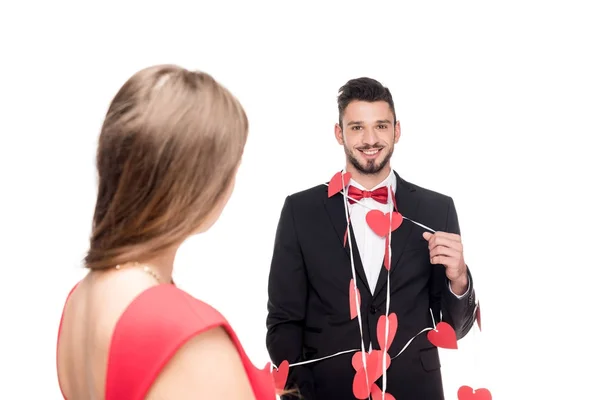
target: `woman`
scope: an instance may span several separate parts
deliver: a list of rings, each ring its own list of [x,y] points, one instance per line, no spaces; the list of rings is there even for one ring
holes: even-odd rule
[[[132,76],[119,91],[111,104],[102,127],[97,155],[99,186],[89,250],[84,265],[90,270],[86,277],[73,288],[66,301],[61,319],[57,347],[57,365],[59,384],[64,397],[69,400],[92,399],[122,400],[153,399],[276,399],[275,390],[269,368],[260,371],[252,365],[227,321],[210,306],[195,299],[172,284],[173,261],[178,247],[191,235],[208,230],[218,218],[230,197],[246,141],[248,126],[246,114],[237,100],[208,74],[166,65],[144,69]]]

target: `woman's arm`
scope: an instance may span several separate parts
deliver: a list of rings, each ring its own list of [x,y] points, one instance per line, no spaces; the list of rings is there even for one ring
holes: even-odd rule
[[[214,399],[228,399],[255,400],[254,394],[237,350],[229,336],[223,328],[214,328],[192,338],[180,348],[163,369],[148,393],[148,399],[165,400],[174,399],[183,400]]]

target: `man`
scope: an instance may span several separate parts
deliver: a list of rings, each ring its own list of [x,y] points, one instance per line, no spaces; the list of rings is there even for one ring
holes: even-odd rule
[[[405,219],[391,234],[390,295],[390,312],[397,315],[398,329],[388,352],[394,358],[411,338],[440,319],[454,327],[457,339],[464,337],[473,325],[476,304],[471,274],[464,261],[458,219],[452,198],[417,186],[402,179],[389,165],[393,150],[400,137],[400,128],[390,91],[372,78],[350,80],[340,90],[338,98],[339,120],[335,127],[335,137],[346,153],[346,171],[352,175],[347,188],[348,195],[362,204],[349,200],[350,226],[348,235],[343,191],[328,197],[328,187],[323,184],[286,197],[277,229],[268,287],[267,347],[273,362],[278,365],[285,360],[292,364],[321,358],[361,347],[358,319],[350,317],[350,283],[352,278],[351,251],[356,271],[356,284],[361,297],[360,308],[365,351],[381,349],[377,337],[377,322],[386,312],[388,270],[384,266],[386,239],[376,234],[366,222],[366,214],[371,208],[390,213],[394,206],[391,196],[374,196],[371,191],[392,186],[398,211],[405,217],[435,230],[435,235],[421,226]],[[387,372],[387,392],[400,400],[435,400],[444,399],[438,350],[423,333],[415,338],[400,356],[392,360]],[[290,369],[286,388],[297,388],[304,400],[354,399],[353,382],[356,371],[352,364],[354,351],[319,361],[294,366]],[[382,388],[382,377],[375,382]]]

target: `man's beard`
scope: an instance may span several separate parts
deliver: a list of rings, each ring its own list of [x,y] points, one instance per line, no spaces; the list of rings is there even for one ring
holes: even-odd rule
[[[347,158],[354,167],[361,173],[365,175],[374,175],[380,172],[387,164],[390,160],[393,153],[394,147],[392,146],[389,151],[381,161],[377,165],[375,160],[367,160],[367,164],[365,166],[361,165],[360,161],[354,156],[349,148],[344,144],[344,148]],[[367,150],[375,148],[379,148],[382,147],[378,145],[373,145],[375,146],[362,147],[361,150]]]

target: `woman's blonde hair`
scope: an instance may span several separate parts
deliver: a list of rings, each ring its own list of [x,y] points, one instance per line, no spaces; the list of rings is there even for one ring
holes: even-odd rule
[[[286,390],[278,391],[277,394],[280,398],[283,398],[283,396],[290,396],[286,399],[294,398],[298,400],[302,400],[303,399],[298,390],[296,389],[284,389]]]
[[[190,71],[174,65],[162,65],[146,68],[134,74],[120,89],[111,103],[101,130],[97,153],[98,191],[89,250],[85,259],[85,266],[95,270],[106,269],[118,264],[151,256],[183,240],[199,228],[233,180],[247,140],[248,124],[246,113],[236,98],[207,73]]]

